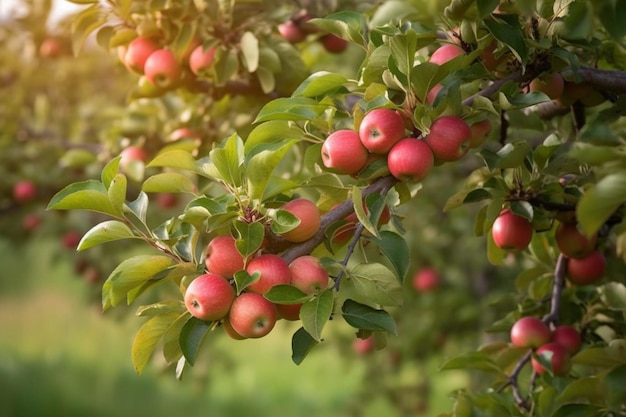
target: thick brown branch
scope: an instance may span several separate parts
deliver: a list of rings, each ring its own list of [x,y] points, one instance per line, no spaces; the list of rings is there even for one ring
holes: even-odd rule
[[[606,91],[615,94],[621,94],[626,93],[626,72],[622,71],[597,69],[597,68],[582,67],[577,69],[576,70],[570,67],[563,70],[561,73],[567,81],[575,81],[577,76],[581,78],[583,82],[585,82],[597,89]]]

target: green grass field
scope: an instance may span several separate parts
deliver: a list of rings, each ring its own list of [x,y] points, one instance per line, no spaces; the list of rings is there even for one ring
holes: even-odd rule
[[[332,342],[316,350],[298,367],[291,362],[290,336],[294,329],[284,322],[267,338],[237,342],[224,337],[214,338],[203,352],[198,364],[187,372],[182,382],[175,379],[172,370],[161,365],[157,357],[141,376],[135,373],[129,356],[134,333],[143,320],[131,314],[108,312],[103,316],[94,300],[93,291],[73,273],[71,265],[72,254],[63,251],[52,241],[35,241],[15,248],[0,239],[0,261],[3,271],[0,282],[0,415],[8,417],[45,416],[188,416],[301,416],[383,415],[390,417],[398,415],[384,399],[371,398],[365,414],[350,414],[348,409],[363,382],[364,364],[358,361],[344,361]],[[463,382],[457,375],[442,374],[437,380],[428,416],[449,409],[447,394],[452,387]]]

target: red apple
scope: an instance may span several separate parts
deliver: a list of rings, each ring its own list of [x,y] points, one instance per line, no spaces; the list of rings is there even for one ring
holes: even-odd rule
[[[277,315],[275,305],[266,299],[260,294],[247,292],[240,294],[232,303],[228,317],[228,321],[236,333],[246,338],[259,338],[268,334],[273,328],[277,319]]]
[[[173,51],[165,49],[159,49],[152,53],[145,62],[144,71],[146,78],[154,85],[165,89],[173,87],[177,83],[180,78],[182,70],[179,62]]]
[[[334,53],[340,53],[347,49],[348,41],[333,34],[329,33],[321,37],[320,41],[322,45],[327,52]]]
[[[563,325],[557,327],[552,331],[551,338],[551,342],[556,343],[564,347],[568,351],[570,355],[574,355],[581,350],[582,343],[582,339],[580,334],[577,330],[570,326]]]
[[[123,60],[125,65],[130,69],[140,74],[144,73],[145,64],[149,56],[154,52],[159,49],[159,45],[152,39],[144,37],[138,37],[129,43]]]
[[[428,104],[432,104],[435,100],[437,95],[441,89],[442,88],[443,88],[442,84],[437,84],[431,88],[427,94],[425,102]]]
[[[495,39],[483,49],[480,55],[480,59],[487,70],[491,72],[495,71],[500,65],[502,63],[508,58],[509,54],[505,53],[498,57],[495,56],[495,50],[498,45]]]
[[[404,137],[405,128],[403,118],[395,111],[390,109],[383,108],[371,110],[366,114],[361,122],[359,129],[359,136],[362,143],[371,153],[384,154],[388,152],[394,144]]]
[[[559,376],[566,375],[569,371],[571,367],[571,357],[567,350],[562,346],[556,343],[548,343],[539,347],[535,352],[536,355],[544,357],[550,364],[552,373]],[[532,357],[532,366],[537,374],[542,375],[546,370],[543,365],[540,364],[538,360]]]
[[[157,199],[157,203],[161,208],[165,209],[174,207],[178,204],[179,198],[178,200],[178,195],[174,193],[158,193],[156,199]]]
[[[216,51],[215,48],[210,48],[206,49],[201,45],[195,48],[191,54],[189,58],[189,66],[192,72],[197,75],[201,73],[204,70],[209,68],[213,65]]]
[[[392,175],[401,181],[408,182],[419,182],[425,178],[433,166],[434,162],[433,154],[430,148],[424,141],[414,138],[404,138],[395,144],[388,153],[387,161],[389,169]]]
[[[353,349],[357,354],[362,355],[366,355],[372,352],[375,348],[375,341],[373,336],[370,336],[364,339],[358,338],[354,339],[353,344]]]
[[[29,213],[23,218],[22,223],[23,228],[27,231],[32,232],[36,230],[40,226],[42,221],[39,215],[33,213]]]
[[[570,258],[567,262],[567,276],[570,282],[579,285],[586,285],[595,283],[599,281],[603,278],[606,266],[606,261],[604,255],[598,251],[594,251],[583,258]]]
[[[470,148],[475,148],[483,144],[488,137],[491,131],[492,127],[491,121],[489,119],[485,119],[475,123],[470,126],[471,134],[470,144]]]
[[[229,321],[226,317],[222,322],[223,327],[226,334],[230,337],[235,340],[242,340],[246,339],[246,338],[235,331]]]
[[[441,116],[434,121],[430,127],[430,131],[426,136],[424,140],[431,149],[436,160],[443,162],[455,161],[461,158],[469,151],[471,142],[472,133],[470,128],[464,120],[455,116]]]
[[[588,237],[579,230],[577,223],[560,223],[555,232],[555,241],[560,251],[566,256],[572,258],[582,258],[586,256],[594,250],[597,242],[597,235],[595,235]]]
[[[236,247],[234,237],[228,234],[218,236],[212,239],[207,246],[205,262],[208,271],[226,277],[232,277],[238,271],[244,269],[244,261],[243,257]]]
[[[296,321],[300,319],[299,315],[301,310],[302,304],[275,304],[276,309],[279,317],[286,320],[291,321]]]
[[[291,284],[302,291],[308,294],[313,294],[318,293],[328,288],[329,282],[329,275],[320,262],[318,258],[310,255],[306,255],[295,258],[289,265],[291,274]]]
[[[69,231],[65,233],[64,233],[62,237],[62,243],[64,247],[71,250],[75,250],[80,242],[82,238],[82,234],[76,231]]]
[[[506,250],[519,251],[526,249],[532,239],[533,233],[533,229],[531,223],[525,218],[517,215],[506,209],[500,213],[499,217],[495,221],[492,227],[492,236],[496,246]]]
[[[55,58],[59,56],[63,53],[63,46],[59,39],[53,38],[46,38],[41,44],[39,50],[39,56],[46,58]]]
[[[120,162],[120,166],[126,166],[130,163],[134,161],[139,161],[145,163],[148,158],[148,153],[141,147],[132,145],[122,150],[120,154],[121,158]]]
[[[441,65],[457,57],[465,54],[465,51],[460,46],[453,44],[445,44],[434,51],[429,60],[431,62],[436,64]]]
[[[280,256],[273,254],[264,254],[250,260],[245,270],[252,276],[255,272],[260,272],[260,279],[252,284],[248,286],[248,290],[259,294],[263,294],[276,285],[287,284],[291,284],[291,273],[288,265]]]
[[[212,321],[218,320],[223,318],[228,314],[236,294],[234,289],[224,277],[213,273],[208,273],[199,276],[192,281],[187,288],[184,297],[184,302],[187,309],[193,316],[201,320]]]
[[[33,200],[37,197],[38,189],[35,183],[29,180],[21,180],[14,184],[13,189],[13,197],[15,201],[19,203],[23,203],[28,202]]]
[[[529,347],[536,348],[549,342],[551,337],[551,333],[549,327],[542,321],[535,317],[527,316],[521,318],[515,322],[510,331],[510,336],[512,344],[518,347]]]
[[[529,90],[542,92],[547,95],[550,99],[554,100],[559,98],[563,94],[564,88],[564,80],[560,73],[551,73],[546,76],[533,79],[529,85]]]
[[[188,127],[180,127],[171,132],[168,137],[168,140],[174,142],[182,139],[189,138],[200,138],[201,136],[199,132],[195,130]]]
[[[344,129],[335,131],[328,136],[322,146],[321,153],[322,161],[325,167],[333,169],[342,174],[355,175],[365,167],[368,161],[368,152],[361,141],[358,133],[351,130]]]
[[[282,37],[287,41],[291,43],[298,43],[304,41],[306,37],[306,34],[300,25],[294,20],[289,20],[280,24],[279,24],[277,28]]]
[[[428,268],[423,268],[417,271],[413,277],[412,283],[413,287],[416,291],[421,293],[428,292],[435,290],[439,285],[441,280],[438,272],[433,268],[426,267]]]
[[[286,203],[281,208],[297,217],[300,221],[299,225],[289,231],[282,234],[284,238],[292,242],[302,242],[308,240],[316,234],[320,227],[321,216],[318,207],[312,201],[302,198],[297,198]]]

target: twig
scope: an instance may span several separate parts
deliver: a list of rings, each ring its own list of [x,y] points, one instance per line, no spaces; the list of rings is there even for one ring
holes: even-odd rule
[[[471,106],[477,96],[490,97],[494,94],[505,84],[511,81],[516,82],[521,81],[528,76],[524,74],[520,71],[516,71],[511,74],[501,79],[498,79],[488,86],[475,94],[463,100],[462,104],[465,106]]]
[[[346,254],[341,264],[346,267],[348,262],[354,251],[357,245],[364,230],[364,225],[360,223],[356,228],[355,233],[349,246]],[[344,270],[342,268],[334,279],[335,283],[334,284],[334,289],[339,290],[341,280],[343,276]]]
[[[556,263],[554,274],[554,279],[552,291],[550,312],[545,316],[543,317],[542,321],[547,324],[552,324],[557,325],[559,320],[558,314],[560,306],[562,291],[565,284],[565,280],[567,264],[567,257],[560,253]]]

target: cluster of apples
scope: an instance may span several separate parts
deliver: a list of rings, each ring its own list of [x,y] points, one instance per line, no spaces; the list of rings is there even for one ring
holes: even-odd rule
[[[566,275],[570,282],[579,285],[586,285],[595,283],[603,278],[606,266],[606,259],[602,252],[597,249],[597,235],[587,236],[580,229],[577,222],[561,220],[555,231],[555,242],[559,250],[567,259]],[[495,244],[502,249],[510,251],[520,251],[526,249],[531,242],[534,232],[532,224],[528,219],[513,213],[508,209],[504,209],[493,224],[491,233]]]
[[[549,363],[551,372],[556,375],[564,375],[568,373],[571,367],[571,359],[576,353],[580,351],[582,344],[582,339],[580,333],[573,327],[564,325],[558,326],[551,330],[549,326],[541,320],[535,317],[529,316],[519,318],[511,328],[510,335],[511,341],[514,346],[533,349],[535,354],[531,362],[533,368],[537,374],[542,375],[546,370],[545,366],[536,357],[541,356],[547,360],[543,363]]]
[[[315,26],[308,22],[312,17],[305,12],[297,14],[290,19],[278,25],[277,29],[281,36],[290,43],[295,44],[305,41],[309,35],[317,34],[320,30]],[[331,33],[326,33],[316,38],[326,51],[332,53],[340,53],[347,49],[348,41]]]
[[[207,272],[194,279],[187,288],[184,295],[184,302],[189,312],[196,318],[207,321],[220,321],[228,335],[235,339],[258,338],[265,336],[273,329],[277,319],[298,320],[302,304],[274,304],[263,296],[276,285],[292,285],[308,295],[316,294],[328,288],[330,282],[328,273],[316,257],[308,255],[298,257],[288,264],[280,255],[260,252],[246,260],[238,250],[234,238],[230,233],[213,238],[207,246],[205,264]],[[290,212],[301,221],[296,227],[282,234],[285,239],[295,243],[310,239],[319,230],[321,217],[318,207],[311,201],[304,198],[296,198],[283,205],[281,209]],[[251,276],[258,274],[258,279],[247,286],[238,294],[231,280],[237,272],[243,270]]]

